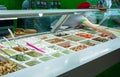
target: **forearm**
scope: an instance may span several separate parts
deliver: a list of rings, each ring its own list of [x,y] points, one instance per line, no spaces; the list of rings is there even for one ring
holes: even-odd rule
[[[97,25],[96,30],[102,33],[105,33],[109,35],[112,35],[113,33],[100,26],[98,26]]]
[[[85,24],[84,25],[94,29],[95,30],[108,35],[110,39],[113,39],[117,37],[113,34],[113,33],[108,30],[107,30],[104,28],[95,24],[93,24],[89,21],[87,20],[85,21],[81,24]]]
[[[92,22],[86,21],[82,24],[84,24],[89,27],[94,29],[94,30],[98,31],[102,33],[107,33],[105,34],[111,35],[112,33],[104,28],[100,26],[98,26],[95,24],[90,23]]]

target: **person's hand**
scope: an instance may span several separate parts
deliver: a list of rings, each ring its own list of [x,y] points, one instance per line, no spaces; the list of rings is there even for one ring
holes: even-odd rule
[[[103,37],[108,37],[110,39],[115,39],[117,37],[112,33],[103,33],[99,35]]]
[[[111,39],[115,39],[116,37],[117,36],[112,33],[111,33],[107,36]]]
[[[116,35],[115,35],[111,32],[108,30],[107,30],[104,28],[100,26],[95,26],[94,30],[95,28],[95,30],[100,32],[104,34],[106,37],[106,35],[111,39],[117,38],[116,37]]]

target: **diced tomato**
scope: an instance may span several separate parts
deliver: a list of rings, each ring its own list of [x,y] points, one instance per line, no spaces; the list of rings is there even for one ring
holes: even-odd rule
[[[92,38],[93,36],[94,35],[84,33],[80,33],[75,35],[86,38]]]

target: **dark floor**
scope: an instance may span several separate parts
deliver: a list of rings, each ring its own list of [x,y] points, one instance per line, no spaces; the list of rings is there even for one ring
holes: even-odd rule
[[[120,62],[112,66],[106,70],[96,76],[97,77],[120,77]]]

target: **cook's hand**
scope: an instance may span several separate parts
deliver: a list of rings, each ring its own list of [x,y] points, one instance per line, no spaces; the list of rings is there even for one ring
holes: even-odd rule
[[[106,34],[110,39],[112,39],[116,38],[116,35],[115,35],[111,32],[108,30],[107,30],[104,28],[100,26],[95,26],[94,29],[98,31],[104,33],[102,34]]]
[[[116,37],[112,32],[108,37],[111,39],[115,39]]]
[[[117,37],[115,35],[111,33],[107,34],[108,33],[103,33],[99,35],[103,37],[107,37],[111,39],[113,39]]]

